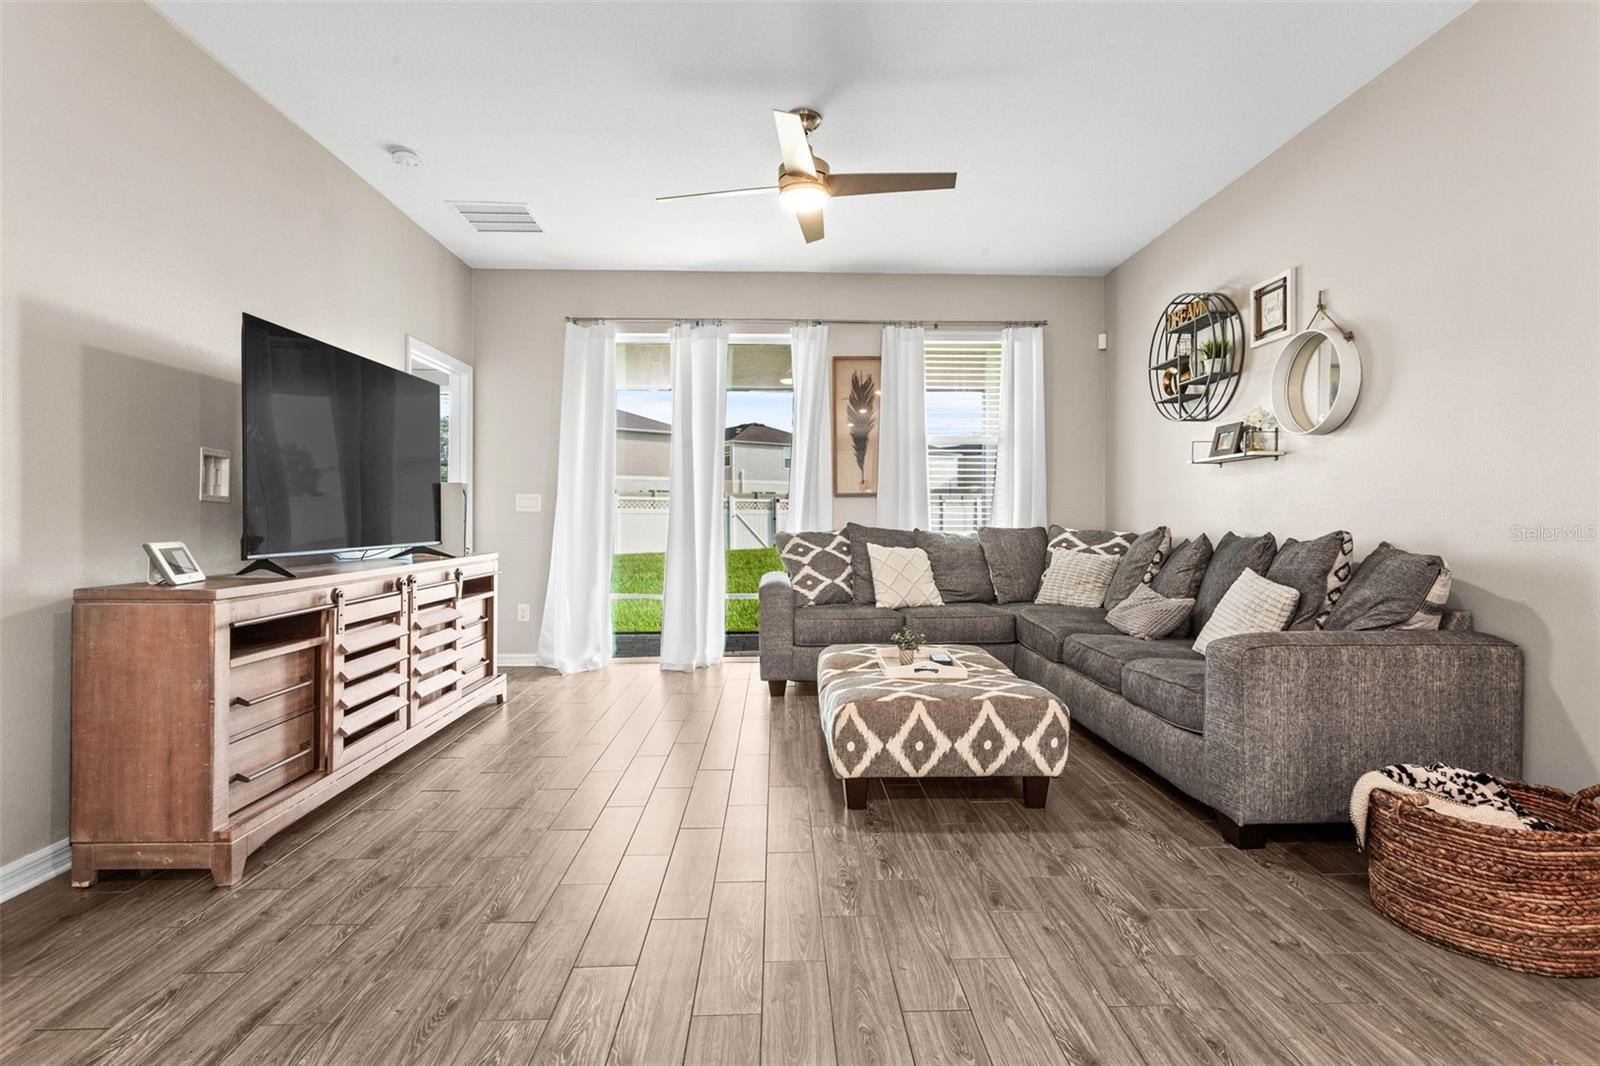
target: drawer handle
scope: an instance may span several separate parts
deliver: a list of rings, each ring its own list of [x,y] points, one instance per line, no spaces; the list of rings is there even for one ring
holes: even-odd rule
[[[230,783],[250,783],[275,771],[311,752],[313,746],[309,743],[298,751],[279,761],[250,774],[234,772],[230,777]]]
[[[253,706],[264,703],[300,689],[305,688],[313,684],[312,679],[288,686],[270,693],[255,697],[234,696],[230,702],[232,706]]]

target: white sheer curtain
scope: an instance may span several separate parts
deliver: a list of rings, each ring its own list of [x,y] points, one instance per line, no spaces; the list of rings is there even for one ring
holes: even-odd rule
[[[794,429],[787,529],[791,531],[833,530],[832,502],[833,498],[831,428],[830,414],[831,406],[827,325],[818,323],[795,325],[791,330],[792,374],[794,385]]]
[[[670,491],[661,646],[661,668],[686,671],[722,660],[725,640],[726,567],[723,504],[726,393],[729,331],[725,323],[677,323],[670,332],[672,427],[670,442]]]
[[[1001,337],[1002,355],[999,440],[992,522],[995,526],[1032,527],[1047,524],[1043,337],[1041,326],[1006,327]]]
[[[554,526],[549,574],[536,656],[539,665],[552,667],[565,674],[598,668],[612,658],[610,595],[614,516],[616,327],[606,323],[583,325],[569,322],[566,327]]]
[[[881,395],[877,521],[880,526],[905,529],[928,527],[928,492],[924,360],[924,329],[920,326],[885,325],[882,338]]]

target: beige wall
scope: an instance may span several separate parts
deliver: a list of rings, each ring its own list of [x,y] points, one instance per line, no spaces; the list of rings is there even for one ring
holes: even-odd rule
[[[1477,613],[1479,627],[1520,643],[1527,655],[1525,773],[1570,788],[1600,780],[1600,688],[1596,542],[1600,378],[1597,374],[1597,102],[1595,5],[1479,4],[1108,275],[1107,305],[1113,345],[1108,500],[1111,522],[1128,529],[1169,521],[1182,533],[1264,529],[1299,538],[1348,527],[1362,555],[1383,539],[1445,555],[1455,574],[1455,601]],[[1144,366],[1151,328],[1164,303],[1179,291],[1221,289],[1242,299],[1250,286],[1292,265],[1300,268],[1302,323],[1324,287],[1337,317],[1356,332],[1365,378],[1359,406],[1343,430],[1323,438],[1288,438],[1286,459],[1217,468],[1186,466],[1189,444],[1212,427],[1163,422],[1149,403]],[[1254,352],[1229,420],[1266,399],[1275,348]],[[1518,527],[1585,527],[1577,542],[1519,540]]]
[[[746,324],[763,317],[803,318],[954,320],[1049,320],[1045,338],[1049,426],[1049,495],[1051,516],[1063,521],[1094,524],[1104,518],[1105,355],[1095,349],[1103,312],[1102,282],[1099,278],[647,272],[476,271],[473,280],[476,391],[476,534],[481,545],[501,552],[504,590],[500,645],[503,654],[533,653],[548,572],[555,483],[564,316],[719,317]],[[881,346],[879,327],[834,326],[830,332],[831,355],[876,354]],[[871,499],[836,498],[834,521],[873,520],[875,508]],[[515,493],[543,493],[543,513],[516,513]],[[516,623],[514,603],[530,603],[532,623]]]
[[[253,312],[370,357],[399,364],[408,332],[462,358],[471,358],[470,271],[372,189],[142,4],[4,4],[0,203],[3,220],[3,496],[0,501],[4,604],[0,652],[0,863],[9,862],[67,836],[70,594],[74,586],[144,578],[142,541],[182,539],[212,568],[238,568],[239,508],[197,502],[198,448],[209,444],[238,453],[237,365],[241,311]]]

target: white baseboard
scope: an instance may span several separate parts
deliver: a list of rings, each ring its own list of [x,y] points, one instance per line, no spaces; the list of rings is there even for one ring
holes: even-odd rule
[[[0,868],[0,901],[6,900],[68,870],[71,864],[70,841],[63,839],[44,848],[22,857]]]
[[[497,665],[505,667],[534,667],[539,665],[536,654],[528,653],[499,653],[497,657]]]

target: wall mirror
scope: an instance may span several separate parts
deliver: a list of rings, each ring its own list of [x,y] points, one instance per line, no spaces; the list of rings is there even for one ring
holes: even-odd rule
[[[1279,355],[1273,376],[1272,405],[1279,424],[1288,431],[1304,435],[1322,435],[1336,430],[1347,420],[1357,401],[1361,383],[1361,366],[1359,353],[1353,341],[1336,332],[1309,328],[1289,338]]]

